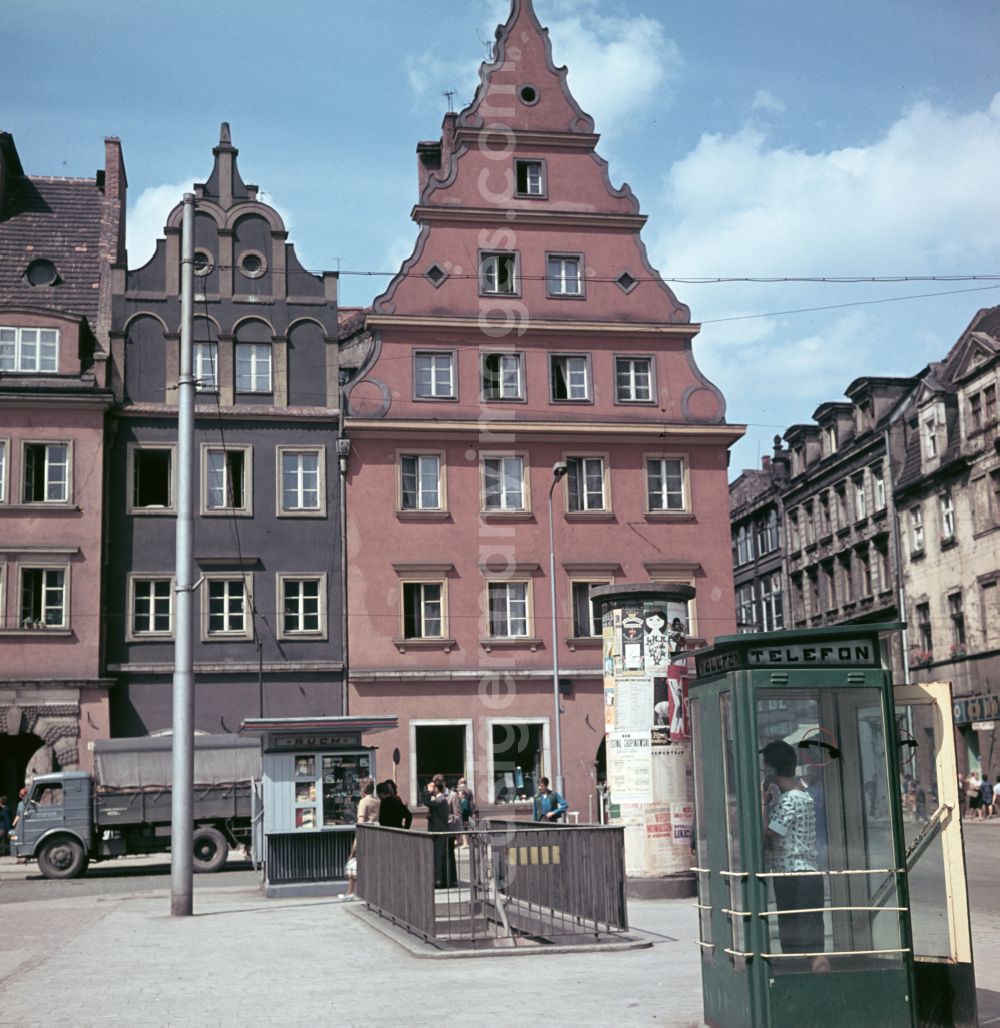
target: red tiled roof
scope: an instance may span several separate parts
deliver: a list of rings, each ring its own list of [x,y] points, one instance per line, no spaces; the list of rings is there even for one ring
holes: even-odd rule
[[[0,304],[44,307],[87,318],[93,328],[96,323],[99,303],[100,239],[104,196],[93,179],[42,177],[10,177],[5,184],[0,213]],[[25,271],[32,260],[50,260],[56,267],[60,282],[53,286],[32,286],[25,280]]]

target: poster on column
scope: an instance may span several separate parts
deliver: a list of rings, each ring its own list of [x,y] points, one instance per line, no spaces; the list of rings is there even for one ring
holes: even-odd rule
[[[641,675],[645,674],[643,606],[623,607],[621,614],[621,675]]]
[[[652,726],[653,716],[653,694],[654,686],[652,676],[623,678],[615,687],[615,730],[622,732],[648,732]]]
[[[608,787],[614,803],[648,803],[652,797],[651,731],[627,732],[617,731],[607,734],[607,761]]]

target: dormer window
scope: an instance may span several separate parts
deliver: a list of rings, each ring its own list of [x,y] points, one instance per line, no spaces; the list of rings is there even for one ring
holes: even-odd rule
[[[58,284],[60,280],[56,266],[50,261],[46,259],[39,259],[31,262],[25,272],[25,279],[30,286],[50,286]]]
[[[545,168],[544,162],[540,160],[515,160],[515,189],[518,196],[544,197],[546,193]]]
[[[53,329],[0,327],[0,373],[44,373],[53,374],[58,372],[59,330]]]
[[[837,432],[835,426],[828,426],[824,431],[826,446],[826,452],[828,456],[837,453]]]
[[[930,413],[924,417],[922,423],[923,433],[924,455],[926,459],[931,460],[937,458],[938,454],[937,421],[936,417],[934,413]]]

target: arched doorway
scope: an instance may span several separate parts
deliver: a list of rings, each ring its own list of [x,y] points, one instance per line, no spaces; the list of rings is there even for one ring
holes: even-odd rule
[[[61,769],[51,747],[47,747],[44,740],[33,734],[26,733],[17,735],[0,734],[0,795],[7,794],[10,808],[15,809],[19,789],[25,785],[30,763],[32,775]]]

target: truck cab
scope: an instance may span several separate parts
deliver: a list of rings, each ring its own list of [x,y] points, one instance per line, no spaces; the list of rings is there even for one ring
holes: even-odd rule
[[[11,838],[11,852],[19,858],[35,858],[46,877],[65,878],[75,877],[85,869],[93,844],[92,778],[85,772],[61,772],[34,777],[27,797],[23,814]]]

